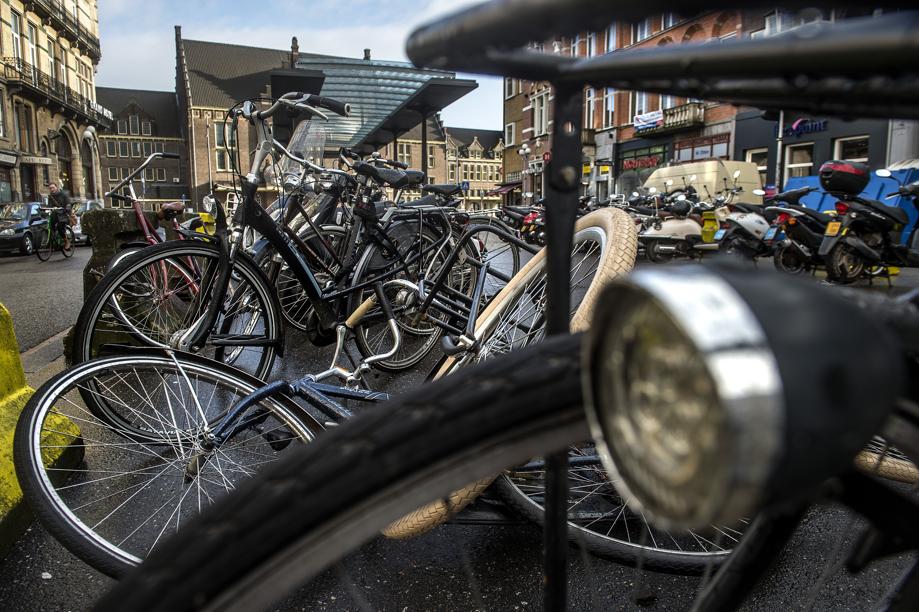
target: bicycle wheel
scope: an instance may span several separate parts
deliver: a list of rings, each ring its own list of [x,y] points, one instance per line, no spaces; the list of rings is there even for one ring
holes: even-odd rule
[[[294,402],[282,396],[260,402],[241,417],[236,435],[217,446],[210,446],[205,427],[214,425],[227,408],[265,383],[223,364],[197,356],[147,349],[88,361],[54,377],[38,389],[27,404],[18,423],[14,443],[16,469],[26,500],[46,528],[70,551],[100,571],[116,577],[137,564],[169,534],[180,528],[186,520],[292,449],[291,440],[311,441],[321,427]],[[122,407],[146,433],[145,439],[95,416],[82,399],[88,393]]]
[[[45,227],[35,229],[35,254],[40,261],[44,262],[49,260],[53,252],[55,243],[50,228]]]
[[[407,271],[383,282],[384,291],[391,302],[403,339],[396,354],[373,365],[379,369],[390,372],[398,372],[414,366],[432,350],[441,336],[441,329],[428,319],[443,314],[429,313],[416,322],[420,303],[417,292],[400,284],[402,280],[416,284],[422,272],[436,272],[449,254],[449,246],[438,250],[430,247],[443,237],[425,224],[419,233],[417,222],[393,224],[387,233],[402,257],[407,260],[430,249],[428,253],[411,265]],[[382,316],[382,308],[373,308],[354,331],[354,339],[360,353],[365,357],[387,353],[392,347],[393,340],[388,324]],[[355,268],[352,280],[353,287],[379,276],[400,263],[396,254],[377,245],[371,245],[364,252]],[[348,312],[353,312],[364,300],[373,295],[373,288],[352,291],[348,299]],[[451,276],[447,281],[450,286],[462,291],[463,285],[461,276]]]
[[[72,257],[75,247],[75,237],[73,231],[70,227],[65,227],[65,234],[66,238],[65,242],[61,246],[61,251],[65,258]],[[69,245],[69,248],[65,248],[64,244],[65,245]]]
[[[307,323],[313,311],[312,305],[306,295],[299,280],[294,276],[285,262],[272,262],[267,274],[269,281],[274,285],[283,316],[286,322],[301,331],[307,331]],[[340,262],[344,261],[345,256],[344,249],[348,231],[344,227],[327,225],[319,228],[319,235],[310,227],[303,228],[300,237],[324,265],[324,269],[313,271],[321,287],[332,279],[331,275],[338,271]],[[273,253],[273,249],[267,249],[265,256],[268,257]]]
[[[573,242],[571,266],[571,327],[575,332],[586,329],[597,299],[603,287],[616,277],[627,274],[634,265],[637,248],[637,235],[633,223],[626,213],[613,209],[601,209],[579,219]],[[481,314],[476,326],[476,338],[480,341],[476,354],[468,353],[456,359],[448,358],[435,375],[435,378],[443,377],[462,367],[539,342],[544,336],[545,323],[544,310],[546,302],[545,249],[533,257]],[[388,537],[405,538],[419,535],[443,523],[478,497],[494,481],[493,476],[474,483],[455,492],[448,498],[412,512],[383,531]]]
[[[98,355],[101,346],[111,344],[168,347],[184,331],[194,324],[208,303],[209,295],[201,295],[201,282],[216,272],[221,259],[216,245],[198,241],[174,241],[146,247],[127,257],[104,276],[86,299],[74,330],[71,362],[80,363]],[[221,360],[260,378],[266,378],[283,341],[283,325],[275,295],[262,273],[247,255],[238,252],[220,317],[203,353]]]
[[[185,610],[206,608],[233,610],[262,609],[339,560],[398,517],[476,478],[491,474],[540,454],[555,451],[588,435],[582,406],[568,404],[568,399],[580,394],[579,336],[561,336],[442,379],[359,416],[267,467],[259,478],[246,481],[155,550],[140,569],[123,580],[97,604],[97,610]]]
[[[512,277],[519,272],[521,264],[520,247],[494,233],[483,231],[472,236],[465,249],[464,257],[459,264],[464,265],[464,272],[468,277],[469,294],[474,286],[481,268],[472,264],[472,260],[479,264],[487,263],[490,268],[495,268],[503,274]],[[457,239],[469,228],[480,225],[496,227],[514,236],[514,230],[493,217],[485,215],[471,215],[462,231],[457,232]],[[483,306],[488,304],[504,287],[507,283],[491,273],[483,286]]]

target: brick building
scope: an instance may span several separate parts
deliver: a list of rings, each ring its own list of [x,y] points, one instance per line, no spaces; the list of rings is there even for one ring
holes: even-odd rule
[[[500,195],[496,193],[496,186],[502,182],[504,145],[501,132],[497,130],[485,130],[447,127],[447,160],[448,168],[447,183],[468,182],[469,188],[465,194],[466,201],[465,206],[467,210],[483,210],[497,207],[501,201]]]
[[[146,189],[145,202],[188,200],[187,167],[187,153],[175,93],[99,87],[97,93],[99,102],[113,111],[114,119],[110,128],[99,132],[99,145],[103,178],[107,192],[140,165],[153,152],[179,153],[180,159],[161,159],[154,162],[146,169],[144,179]],[[121,201],[108,200],[106,205],[118,207],[124,205]],[[140,184],[135,182],[135,191],[141,196]]]
[[[94,70],[100,59],[97,4],[95,0],[35,0],[27,2],[9,0],[0,4],[0,41],[3,69],[0,73],[0,201],[22,200],[33,201],[47,193],[46,186],[49,181],[57,181],[76,198],[94,198],[100,193],[101,177],[95,132],[110,125],[111,114],[96,101]]]
[[[448,178],[447,149],[447,140],[444,126],[438,114],[427,119],[428,149],[427,153],[428,183],[440,184],[450,182]],[[381,156],[400,161],[407,164],[410,168],[419,169],[422,163],[421,123],[398,138],[397,142],[388,144],[380,150]]]
[[[585,88],[582,142],[584,157],[583,188],[603,199],[613,192],[629,193],[659,166],[709,159],[737,159],[760,164],[764,179],[775,175],[775,137],[767,136],[770,127],[758,123],[762,114],[757,110],[712,102],[640,92]],[[615,23],[601,31],[581,33],[573,38],[534,44],[540,50],[578,57],[586,57],[632,49],[701,42],[721,42],[740,37],[768,36],[804,24],[804,18],[777,10],[761,11],[712,11],[685,18],[672,12],[633,23]],[[537,199],[544,191],[544,163],[551,158],[551,136],[554,96],[548,84],[505,78],[504,85],[505,140],[509,149],[504,159],[505,185],[510,186],[519,178],[524,194],[532,192]],[[792,161],[792,168],[784,168],[784,177],[811,171],[816,149],[803,142],[794,144],[783,159]],[[865,149],[864,141],[852,145],[816,147],[830,154]],[[806,20],[829,20],[844,17],[843,11],[808,12]],[[865,134],[836,134],[839,141],[863,139],[869,128],[859,127]],[[884,139],[876,137],[871,141],[878,150],[895,147]],[[869,131],[878,134],[886,130],[887,121],[881,121]],[[900,128],[905,138],[916,136],[906,126]],[[524,144],[530,150],[525,160],[518,153]],[[899,145],[898,151],[911,148]]]

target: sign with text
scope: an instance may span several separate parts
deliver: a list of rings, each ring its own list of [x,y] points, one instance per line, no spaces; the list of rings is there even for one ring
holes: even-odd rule
[[[663,110],[659,110],[646,113],[635,115],[633,119],[633,124],[636,131],[640,131],[663,126]]]

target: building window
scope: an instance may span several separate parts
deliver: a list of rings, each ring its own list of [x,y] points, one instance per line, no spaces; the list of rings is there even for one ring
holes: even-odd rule
[[[857,136],[855,137],[841,138],[836,140],[834,144],[834,158],[838,160],[867,163],[869,155],[869,136]]]
[[[768,181],[767,171],[768,159],[768,148],[758,148],[756,149],[749,149],[745,151],[745,159],[747,162],[756,164],[761,178],[761,184],[765,185]]]
[[[468,181],[469,179],[469,168],[468,164],[462,164],[462,176],[464,181]]]
[[[108,170],[108,176],[109,182],[113,184],[119,182],[119,169],[111,166]]]
[[[139,117],[136,115],[130,115],[129,119],[130,133],[132,135],[139,135]]]
[[[127,121],[120,118],[117,122],[117,133],[121,135],[127,134]]]
[[[677,106],[677,100],[676,96],[670,95],[661,95],[660,98],[661,109],[668,109]]]
[[[504,134],[504,140],[506,146],[511,146],[515,144],[515,127],[516,127],[515,123],[509,123],[505,125]]]
[[[60,51],[60,55],[59,68],[60,76],[58,80],[66,86],[69,86],[68,73],[67,74],[68,64],[67,53],[62,47]]]
[[[814,163],[813,159],[814,147],[814,143],[803,143],[805,144],[787,145],[785,151],[785,182],[794,177],[801,177],[810,176],[813,172],[813,167]]]
[[[729,154],[729,148],[730,134],[719,134],[709,137],[703,137],[676,142],[674,146],[675,150],[675,158],[677,162],[698,161],[712,159],[726,159]]]
[[[16,131],[17,143],[21,151],[30,152],[35,152],[34,145],[32,118],[32,109],[22,104],[17,104],[15,108],[14,117],[16,124]]]
[[[411,155],[411,147],[410,143],[403,143],[399,142],[397,149],[397,160],[406,164],[410,167],[412,166]]]
[[[587,57],[591,57],[595,56],[597,51],[596,46],[597,38],[596,33],[589,33],[587,37]]]
[[[666,29],[672,27],[678,23],[679,19],[677,15],[673,12],[666,12],[663,16],[663,29]]]
[[[154,145],[154,151],[158,153],[163,153],[164,151],[164,144],[161,142],[155,142]]]
[[[236,171],[236,149],[237,145],[236,138],[236,132],[223,123],[214,124],[215,132],[216,164],[218,171]]]
[[[534,96],[532,100],[533,124],[536,136],[546,135],[548,131],[548,90]]]
[[[119,153],[120,157],[125,158],[130,157],[129,147],[129,143],[126,141],[119,141]]]
[[[603,127],[613,127],[615,120],[615,97],[616,93],[614,89],[606,87],[604,97],[604,112]]]
[[[142,135],[147,136],[152,136],[152,125],[150,121],[144,120],[141,124]]]
[[[505,94],[505,99],[512,98],[517,92],[516,82],[517,83],[516,79],[510,78],[504,78]]]
[[[435,168],[435,145],[428,145],[428,168],[431,169]]]
[[[144,157],[149,157],[153,152],[153,147],[151,142],[147,141],[146,141],[142,143],[143,149],[143,153]]]
[[[652,33],[651,20],[650,18],[646,18],[634,24],[633,25],[633,44],[640,42],[650,37]]]
[[[452,182],[456,180],[456,164],[454,163],[450,163],[449,166],[449,178],[448,180]]]
[[[576,34],[574,38],[571,45],[570,51],[570,55],[576,57],[579,55],[579,50],[581,39],[580,34]]]
[[[584,127],[587,129],[591,129],[595,128],[595,122],[594,120],[596,104],[596,90],[593,88],[587,88],[585,95],[585,110]]]
[[[131,157],[136,158],[140,158],[142,153],[142,149],[140,141],[131,141],[130,146],[131,144]]]
[[[615,50],[617,47],[617,24],[613,23],[608,27],[606,31],[605,44],[605,51],[608,53]]]
[[[144,172],[144,177],[145,181],[149,182],[153,182],[155,179],[155,172],[154,168],[147,167]]]
[[[22,26],[21,15],[15,11],[11,11],[11,23],[10,21],[12,38],[13,55],[15,59],[20,60],[22,59],[21,36]]]
[[[157,168],[156,171],[157,177],[157,181],[160,182],[165,182],[166,180],[166,170],[163,168]]]
[[[651,111],[650,104],[650,95],[646,92],[633,92],[633,116],[641,115]]]
[[[118,149],[116,141],[106,141],[106,153],[107,157],[113,158],[118,156]]]

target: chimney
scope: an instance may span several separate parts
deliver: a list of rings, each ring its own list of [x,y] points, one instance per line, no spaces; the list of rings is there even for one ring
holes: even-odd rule
[[[364,54],[363,59],[367,61],[371,60],[371,49],[367,48],[363,49]]]
[[[299,57],[299,49],[297,37],[292,37],[290,59],[290,64],[292,68],[295,68]]]

